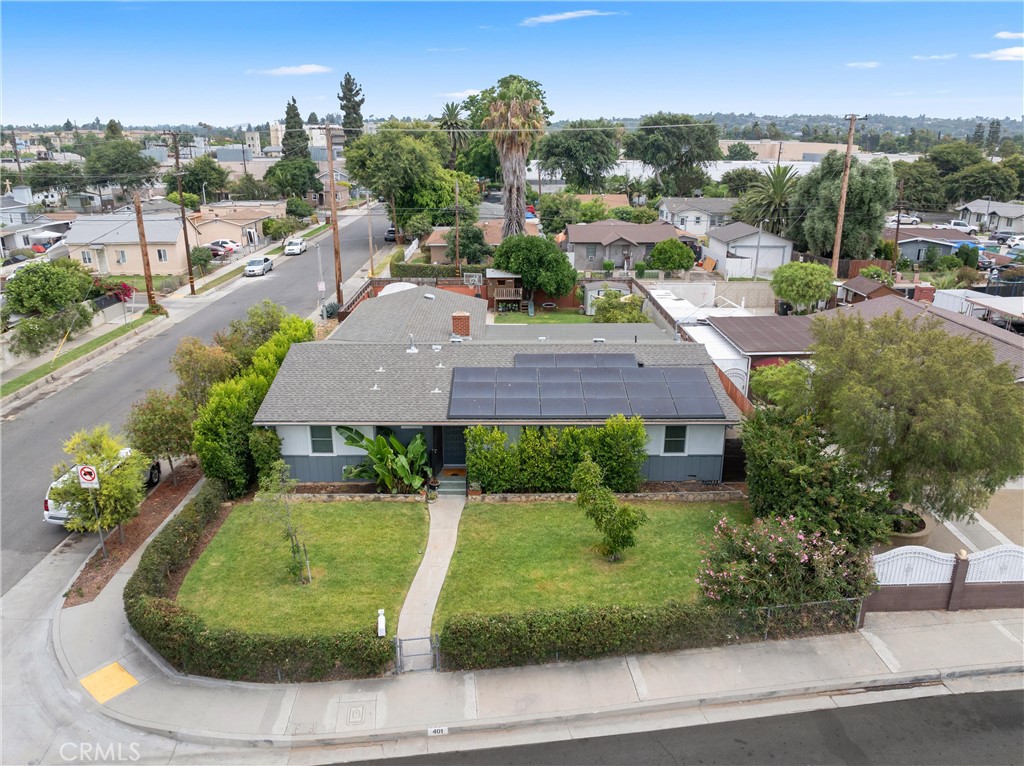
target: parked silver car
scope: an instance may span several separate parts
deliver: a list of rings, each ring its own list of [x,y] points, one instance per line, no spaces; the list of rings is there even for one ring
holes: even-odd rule
[[[244,272],[245,277],[263,275],[272,270],[273,266],[272,260],[268,257],[260,257],[250,258],[247,262]]]

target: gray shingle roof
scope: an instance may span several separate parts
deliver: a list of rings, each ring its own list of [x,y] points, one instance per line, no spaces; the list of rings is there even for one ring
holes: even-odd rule
[[[735,204],[739,201],[738,198],[679,197],[663,197],[659,203],[659,207],[664,207],[672,213],[676,213],[691,210],[696,210],[712,214],[725,214],[730,212]]]
[[[69,245],[139,243],[138,230],[134,213],[117,213],[106,215],[98,215],[78,218],[64,241]],[[144,215],[144,226],[147,244],[158,243],[175,243],[182,231],[181,218],[177,216],[159,215]]]
[[[567,238],[570,243],[577,244],[597,243],[605,245],[623,239],[635,245],[657,243],[664,240],[678,238],[679,233],[675,226],[665,221],[660,221],[648,224],[639,224],[612,219],[587,224],[571,224],[567,226]]]
[[[487,301],[435,287],[422,286],[363,300],[330,337],[331,341],[391,343],[406,344],[411,334],[415,343],[448,342],[452,334],[452,314],[460,310],[470,313],[470,329],[472,338],[483,338],[486,321]]]
[[[882,288],[887,287],[880,282],[868,277],[858,276],[844,282],[841,287],[856,294],[864,296],[868,296]]]
[[[656,324],[606,323],[599,324],[582,323],[580,324],[552,324],[548,325],[526,324],[492,324],[486,326],[484,337],[486,341],[517,342],[528,342],[537,341],[542,335],[550,343],[593,343],[593,338],[604,338],[608,342],[634,342],[634,337],[640,342],[670,342],[674,340],[674,334],[660,328]]]
[[[742,222],[735,222],[725,226],[709,230],[709,237],[727,243],[757,233],[758,228]]]
[[[739,423],[740,413],[724,391],[712,361],[702,345],[693,343],[651,344],[497,344],[483,343],[461,344],[443,343],[436,352],[429,344],[418,344],[418,353],[409,353],[403,345],[376,343],[339,343],[327,341],[293,344],[254,420],[257,425],[320,424],[350,425],[473,424],[477,421],[447,418],[453,367],[512,367],[516,353],[632,353],[647,367],[702,367],[726,419],[667,420],[676,423]],[[651,417],[650,422],[663,422]]]
[[[1024,215],[1024,205],[1018,204],[993,201],[982,199],[976,199],[961,206],[959,210],[966,209],[973,213],[979,213],[983,215],[987,213],[993,213],[1005,218],[1018,218]]]

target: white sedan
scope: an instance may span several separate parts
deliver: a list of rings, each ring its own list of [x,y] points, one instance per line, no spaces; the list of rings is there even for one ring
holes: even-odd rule
[[[297,255],[307,251],[307,245],[304,239],[300,238],[296,238],[288,241],[284,248],[284,255]]]

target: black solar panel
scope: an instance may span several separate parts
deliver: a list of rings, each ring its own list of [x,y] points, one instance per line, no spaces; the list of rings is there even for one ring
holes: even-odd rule
[[[542,368],[537,370],[539,379],[541,383],[554,382],[574,382],[579,383],[580,379],[579,369],[573,368]]]
[[[619,398],[589,398],[585,399],[586,413],[588,417],[606,418],[618,414],[622,414],[628,417],[632,417],[632,411],[628,399],[623,397]]]
[[[541,412],[544,417],[557,417],[561,418],[576,417],[584,417],[588,414],[583,398],[554,398],[548,399],[546,398],[541,400]]]
[[[527,381],[532,382],[537,382],[537,372],[536,368],[498,368],[496,371],[496,379],[498,383],[517,382]]]
[[[456,367],[453,372],[453,382],[458,381],[481,382],[495,381],[495,368],[476,368]]]
[[[681,398],[699,396],[713,396],[712,390],[706,379],[683,382],[669,382],[668,386],[670,393],[673,398]]]
[[[535,400],[539,397],[539,385],[535,382],[518,382],[502,383],[500,382],[496,384],[495,392],[496,398],[531,398]]]
[[[555,382],[551,383],[541,382],[540,387],[540,397],[542,400],[556,398],[583,398],[583,389],[581,384],[578,380],[574,382]]]
[[[489,382],[453,381],[452,388],[452,398],[494,398],[495,383]]]
[[[630,400],[630,405],[634,415],[639,415],[645,417],[672,418],[676,416],[677,410],[671,398],[639,398],[631,395]]]
[[[670,382],[686,382],[703,380],[707,379],[703,370],[699,368],[661,368],[666,380]]]
[[[718,402],[714,397],[692,397],[688,398],[673,398],[677,415],[682,418],[722,418],[724,415]]]
[[[631,400],[642,398],[671,398],[671,394],[668,386],[663,380],[659,382],[630,382],[626,384],[626,388],[629,394]]]
[[[533,354],[525,353],[523,354],[515,354],[514,359],[514,367],[520,367],[551,368],[555,367],[555,354]]]
[[[541,403],[535,398],[530,399],[524,398],[516,398],[500,399],[496,400],[495,409],[495,415],[499,417],[535,417],[541,415]]]
[[[495,400],[492,398],[484,398],[472,399],[467,398],[463,399],[452,399],[449,406],[449,417],[495,417]]]
[[[579,370],[580,379],[585,383],[590,382],[594,383],[599,382],[617,382],[621,383],[622,380],[619,368],[584,368]]]
[[[665,376],[661,368],[626,368],[621,368],[619,371],[623,380],[629,382],[649,382],[653,381],[660,382],[665,382]]]
[[[637,361],[635,355],[630,353],[609,353],[605,354],[596,354],[597,366],[604,368],[637,368]]]
[[[554,355],[556,366],[562,368],[572,367],[577,368],[590,368],[598,366],[594,354],[586,354],[568,353]]]
[[[617,382],[591,382],[583,381],[583,387],[584,397],[589,400],[593,398],[626,398],[627,395],[625,386],[621,381]]]

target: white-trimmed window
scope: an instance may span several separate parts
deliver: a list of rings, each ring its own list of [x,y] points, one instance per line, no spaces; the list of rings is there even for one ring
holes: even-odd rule
[[[586,244],[586,259],[592,261],[596,259],[597,249],[597,244]]]
[[[665,430],[663,448],[663,454],[686,454],[686,442],[687,426],[676,426],[666,425]]]
[[[168,262],[168,253],[166,249],[161,249],[157,248],[157,254],[158,262]]]
[[[695,226],[700,226],[701,224],[701,216],[695,216],[694,223]]]
[[[125,264],[127,261],[126,250],[116,250],[116,262],[120,264]]]
[[[92,251],[88,250],[81,250],[81,256],[83,264],[92,264],[93,260],[93,255]]]
[[[330,426],[310,426],[310,441],[312,454],[334,454],[332,431]]]
[[[678,218],[678,222],[681,227],[685,228],[687,224],[688,217],[686,216],[679,216]]]

